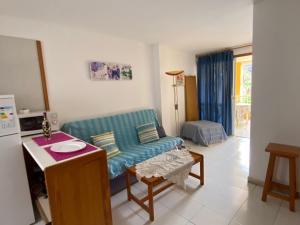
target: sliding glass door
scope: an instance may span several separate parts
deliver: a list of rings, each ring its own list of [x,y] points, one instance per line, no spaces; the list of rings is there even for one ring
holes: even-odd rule
[[[251,102],[252,68],[252,56],[236,57],[234,64],[235,68],[234,91],[233,102],[234,130],[234,135],[241,137],[250,138],[251,111]]]

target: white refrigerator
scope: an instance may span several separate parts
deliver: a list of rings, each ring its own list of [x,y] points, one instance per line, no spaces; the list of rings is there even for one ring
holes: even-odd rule
[[[0,96],[0,225],[28,225],[33,223],[35,219],[34,218],[32,203],[30,195],[22,148],[22,143],[20,133],[19,121],[17,117],[14,96],[10,95]]]

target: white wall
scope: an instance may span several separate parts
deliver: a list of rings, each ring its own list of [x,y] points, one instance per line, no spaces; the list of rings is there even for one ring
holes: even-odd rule
[[[165,72],[175,70],[184,70],[185,75],[196,75],[196,65],[195,54],[171,48],[167,46],[161,45],[154,46],[155,55],[155,59],[159,58],[159,65],[156,66],[156,76],[159,76],[159,80],[160,86],[156,91],[160,94],[160,107],[162,123],[168,135],[176,135],[176,129],[175,118],[174,105],[173,82],[173,78],[169,76],[165,75]],[[184,86],[178,86],[179,117],[180,125],[185,121],[185,103]]]
[[[299,24],[300,16],[299,12],[300,6],[300,1],[296,0],[264,0],[255,4],[254,9],[253,70],[253,93],[251,137],[250,178],[262,181],[265,179],[266,170],[269,156],[264,150],[269,142],[276,142],[280,143],[300,146],[300,86],[299,58],[300,46],[300,28]],[[287,182],[288,174],[288,168],[285,160],[280,160],[277,179]],[[298,161],[298,190],[300,187],[300,161]]]
[[[162,112],[161,107],[161,86],[160,67],[160,56],[159,58],[160,53],[160,49],[158,44],[154,44],[153,46],[152,44],[152,52],[153,66],[154,84],[153,89],[155,108],[156,108],[158,112],[159,119],[162,123]]]
[[[42,41],[48,86],[50,105],[51,109],[58,112],[62,122],[87,117],[149,107],[154,107],[153,80],[152,61],[153,59],[151,46],[138,42],[113,37],[78,29],[17,18],[0,16],[0,34],[4,35],[34,39]],[[125,63],[133,65],[133,81],[91,81],[89,78],[88,62],[92,60],[101,60],[111,62]]]

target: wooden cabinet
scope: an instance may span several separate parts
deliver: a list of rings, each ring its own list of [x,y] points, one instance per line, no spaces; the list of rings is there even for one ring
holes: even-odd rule
[[[34,145],[34,143],[24,141],[25,154],[27,152],[42,170],[44,174],[47,194],[48,198],[40,197],[37,201],[38,208],[43,212],[41,216],[43,217],[54,225],[111,225],[112,221],[110,201],[110,193],[107,166],[106,152],[102,150],[98,150],[91,153],[60,162],[56,162],[51,158],[47,158],[46,151]],[[37,152],[38,150],[44,152]]]
[[[185,76],[185,101],[186,117],[186,121],[195,121],[199,120],[198,102],[197,91],[196,76]]]

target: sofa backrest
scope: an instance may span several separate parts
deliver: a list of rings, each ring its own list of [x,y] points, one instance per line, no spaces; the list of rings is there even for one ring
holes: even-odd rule
[[[110,131],[114,132],[117,144],[121,150],[127,146],[131,145],[135,145],[139,143],[136,127],[145,123],[154,122],[156,123],[156,126],[158,126],[158,121],[156,112],[152,109],[143,110],[132,112],[109,116],[90,119],[72,122],[67,123],[62,126],[61,130],[74,136],[87,142],[91,143],[92,141],[91,136],[99,134]]]

